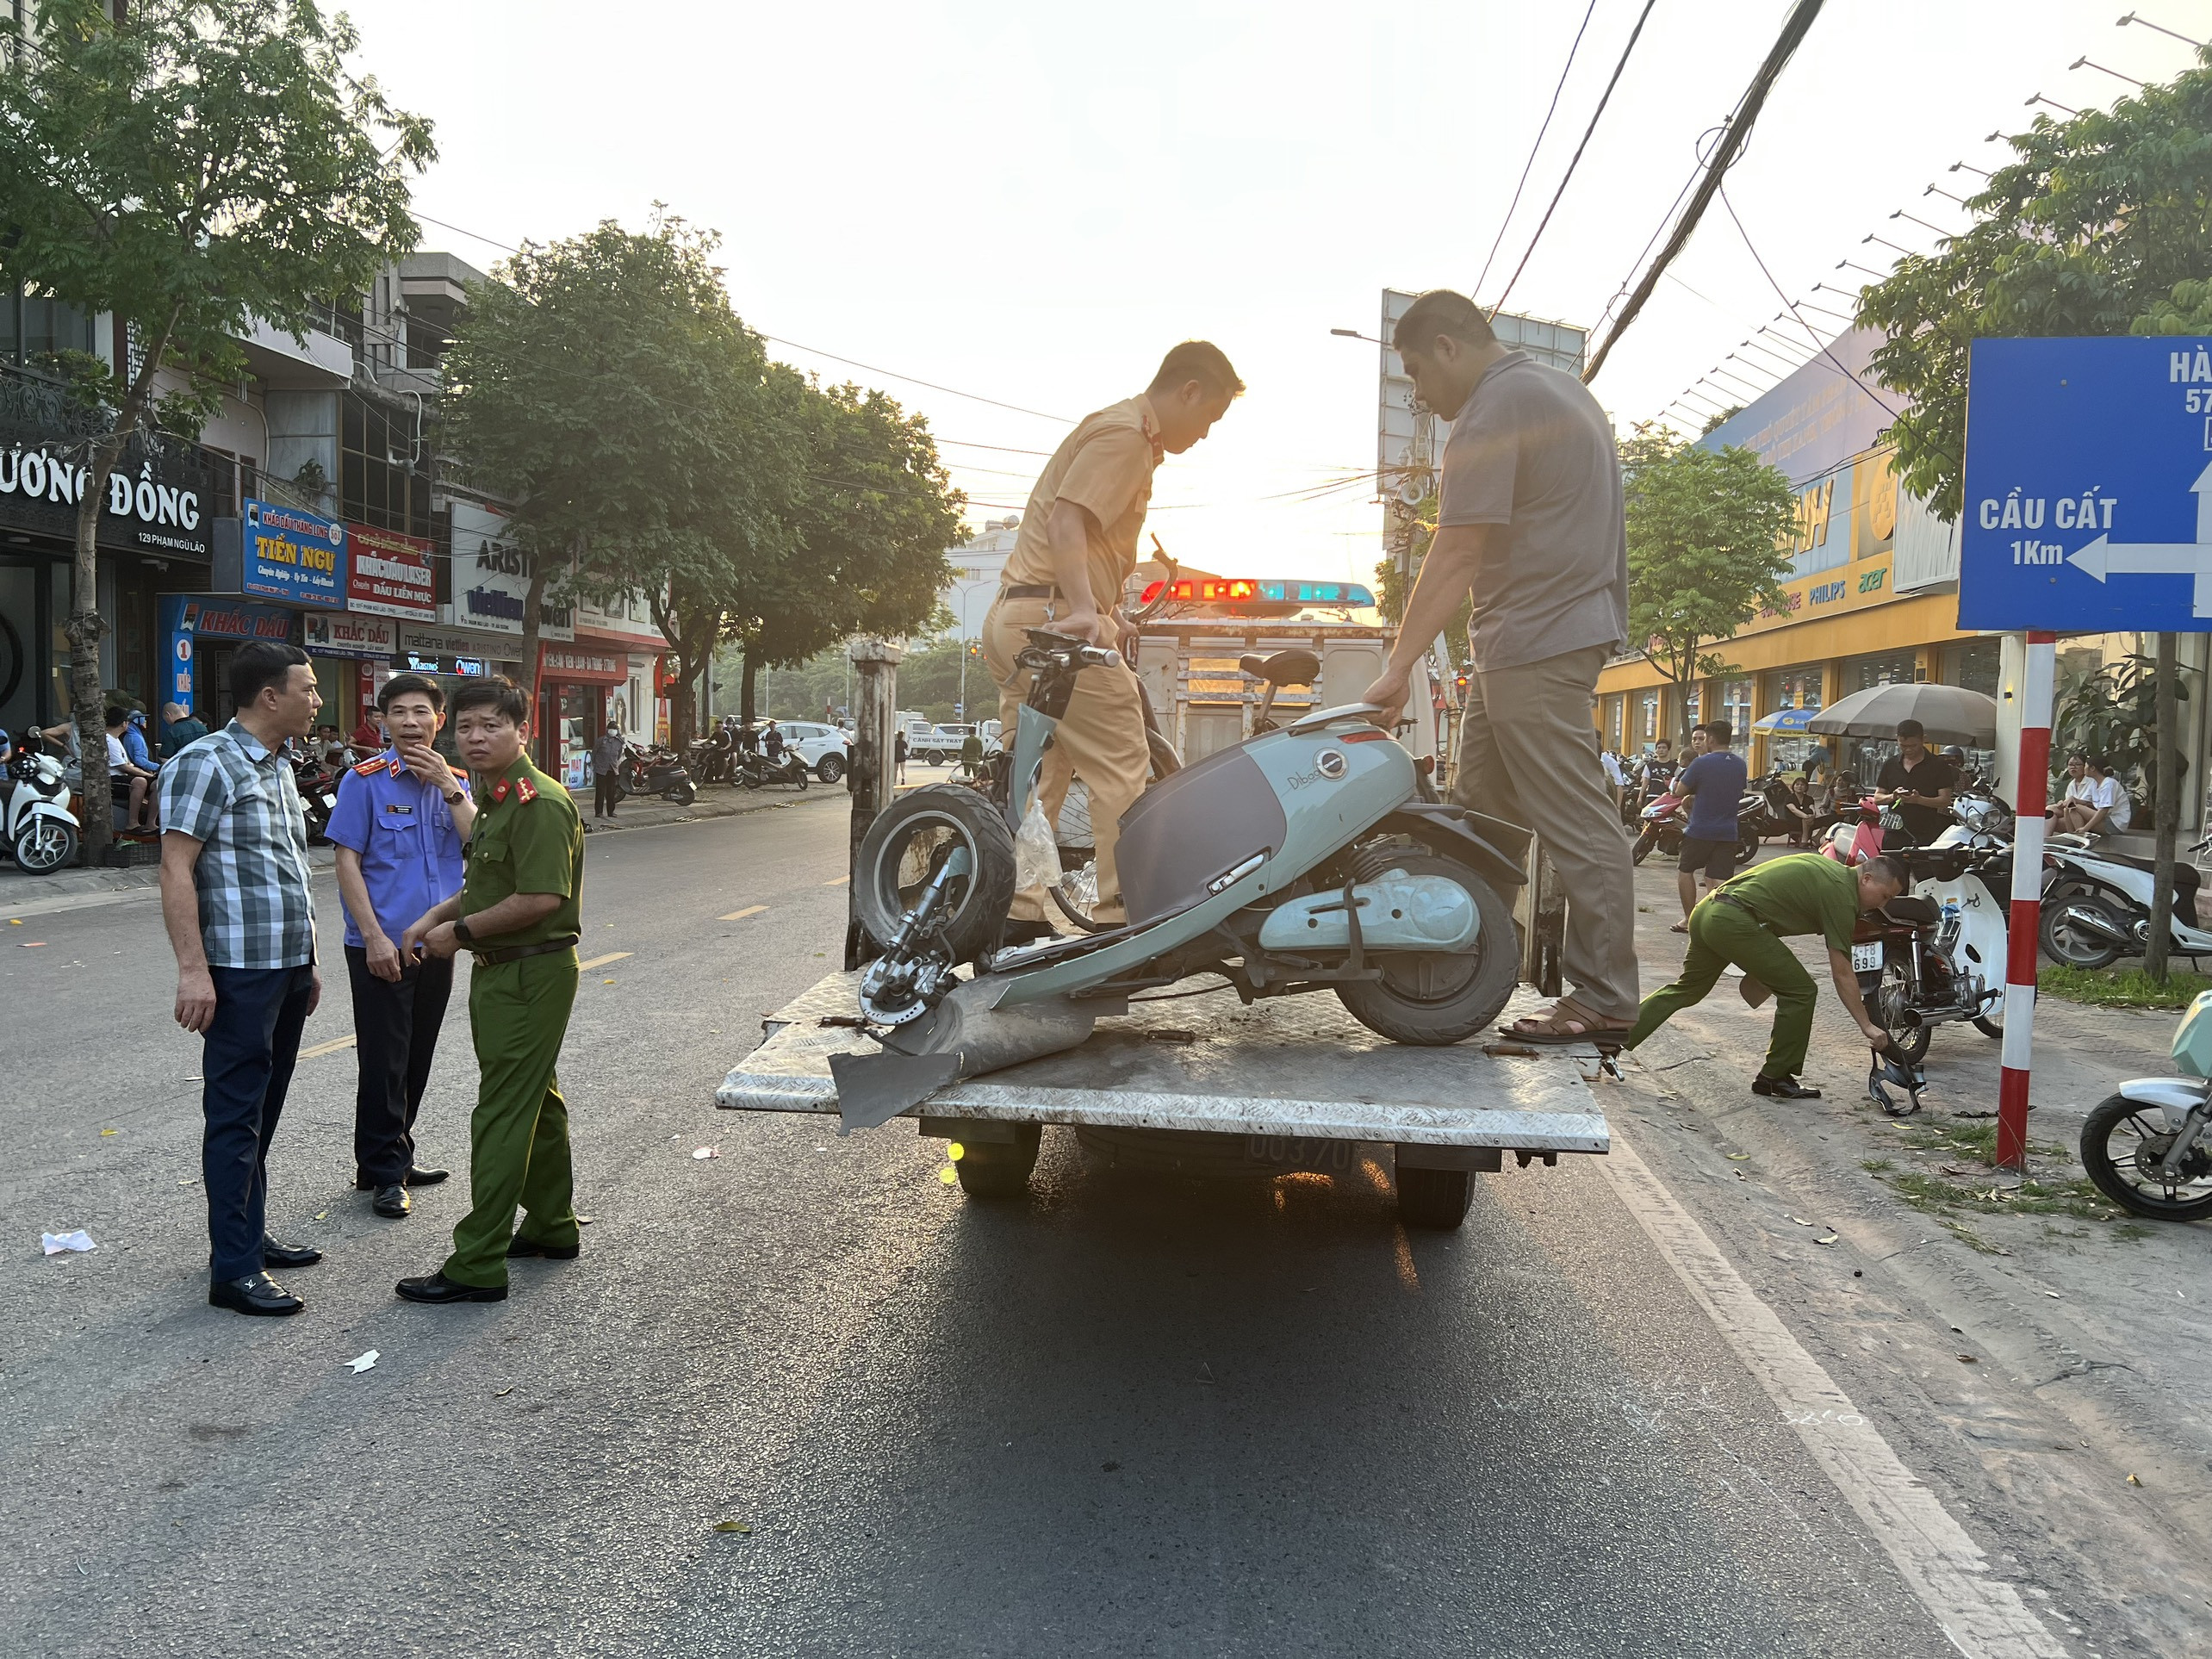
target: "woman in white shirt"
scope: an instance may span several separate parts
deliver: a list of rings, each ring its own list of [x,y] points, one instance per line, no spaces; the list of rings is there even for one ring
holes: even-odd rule
[[[2053,828],[2058,831],[2089,835],[2103,831],[2122,832],[2131,823],[2132,805],[2128,793],[2112,774],[2106,758],[2077,752],[2069,757],[2069,781],[2064,799],[2051,815]]]

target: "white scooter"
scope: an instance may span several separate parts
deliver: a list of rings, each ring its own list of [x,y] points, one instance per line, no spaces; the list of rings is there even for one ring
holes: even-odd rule
[[[47,873],[67,866],[76,858],[79,840],[79,823],[68,807],[69,786],[61,761],[50,755],[19,749],[9,758],[0,784],[0,840],[9,849],[19,867],[28,873]]]
[[[2149,940],[2153,873],[2153,861],[2105,849],[2080,835],[2061,834],[2049,837],[2046,854],[2057,867],[2043,894],[2041,948],[2057,961],[2087,969],[2102,969],[2122,955],[2143,955]],[[2212,932],[2198,923],[2196,901],[2202,877],[2191,860],[2212,844],[2209,836],[2175,861],[2169,941],[2172,954],[2196,958],[2212,954]]]
[[[2212,990],[2197,996],[2177,1029],[2170,1052],[2182,1077],[2131,1079],[2091,1110],[2084,1123],[2079,1150],[2086,1174],[2110,1201],[2138,1215],[2169,1221],[2193,1221],[2212,1214]]]

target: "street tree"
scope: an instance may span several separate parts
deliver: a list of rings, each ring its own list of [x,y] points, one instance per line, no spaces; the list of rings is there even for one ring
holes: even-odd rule
[[[1973,224],[1927,255],[1906,255],[1886,277],[1861,290],[1856,320],[1886,332],[1871,361],[1880,383],[1911,400],[1891,426],[1900,485],[1927,500],[1946,521],[1955,521],[1961,502],[1968,351],[1974,338],[2179,332],[2212,324],[2205,285],[2212,267],[2212,50],[2199,66],[2103,109],[2059,121],[2039,114],[2031,129],[2007,140],[2014,154],[1965,205]]]
[[[734,315],[711,257],[719,239],[660,211],[643,233],[606,221],[585,234],[547,245],[528,243],[476,290],[444,360],[446,444],[465,476],[515,502],[508,531],[527,573],[522,664],[534,697],[543,616],[548,600],[642,594],[689,678],[707,659],[737,565],[781,557],[789,538],[785,513],[797,484],[801,446],[776,395],[761,340]]]
[[[2102,110],[2087,110],[2061,121],[2040,114],[2030,130],[2007,140],[2016,158],[1991,174],[1985,188],[1964,204],[1973,223],[1927,256],[1906,256],[1887,277],[1861,291],[1857,320],[1887,332],[1872,363],[1881,382],[1911,400],[1892,426],[1900,482],[1954,522],[1961,506],[1969,345],[1975,338],[2175,334],[2212,326],[2212,48],[2203,48],[2196,66]],[[2178,802],[2163,786],[2154,804],[2153,914],[2165,915],[2171,896]],[[2178,747],[2165,737],[2176,705],[2172,636],[2160,636],[2154,709],[2165,711],[2159,749]],[[2145,966],[2163,979],[2167,944],[2164,929],[2153,929]]]
[[[375,83],[347,68],[358,36],[343,16],[326,18],[311,0],[140,0],[125,9],[95,0],[45,0],[0,19],[0,279],[26,283],[92,316],[108,313],[128,326],[129,348],[107,356],[71,352],[53,364],[95,419],[78,475],[76,542],[69,623],[71,708],[85,764],[86,847],[96,857],[109,840],[111,818],[101,681],[96,536],[110,475],[134,435],[196,432],[245,370],[239,339],[260,322],[301,339],[319,302],[365,289],[376,270],[417,245],[407,180],[435,158],[429,122],[392,106]]]
[[[727,614],[726,633],[743,652],[741,713],[752,719],[758,670],[798,665],[840,640],[856,634],[904,635],[922,632],[937,621],[938,595],[953,575],[944,551],[961,538],[963,494],[953,488],[925,420],[883,393],[848,383],[824,388],[787,371],[780,388],[805,444],[805,481],[792,506],[792,556],[749,568],[744,592]]]
[[[1779,582],[1790,573],[1790,556],[1783,540],[1794,519],[1796,497],[1786,476],[1744,447],[1710,449],[1686,444],[1676,434],[1644,423],[1622,444],[1628,548],[1630,642],[1677,690],[1676,707],[1687,709],[1687,693],[1697,681],[1734,672],[1724,656],[1712,648],[1729,640],[1762,610],[1785,603]]]

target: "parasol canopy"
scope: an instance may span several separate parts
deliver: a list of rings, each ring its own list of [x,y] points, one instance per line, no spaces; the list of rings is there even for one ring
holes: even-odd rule
[[[1814,733],[1871,737],[1894,737],[1897,724],[1910,718],[1922,723],[1928,743],[1987,749],[1995,745],[1998,705],[1989,695],[1966,688],[1928,682],[1880,685],[1848,696],[1814,714],[1806,728]]]
[[[1820,710],[1793,707],[1776,711],[1755,722],[1752,729],[1755,731],[1786,734],[1805,732]]]

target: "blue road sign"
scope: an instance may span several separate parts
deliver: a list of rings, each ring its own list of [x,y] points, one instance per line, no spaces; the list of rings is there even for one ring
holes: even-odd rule
[[[1959,625],[1963,629],[2080,631],[2212,631],[2212,339],[2185,337],[1979,339],[1972,345],[1961,526]]]

